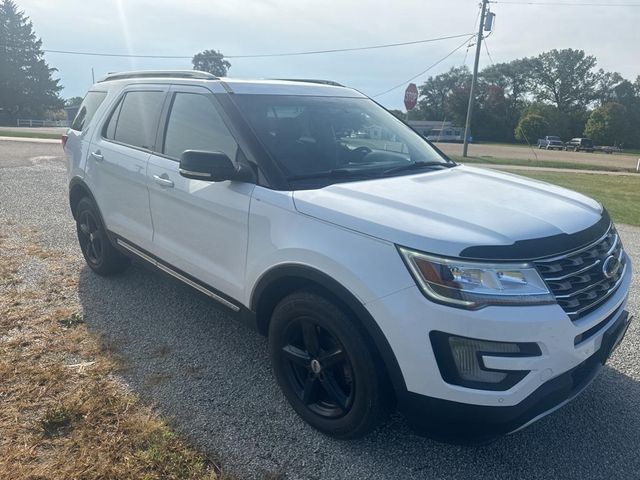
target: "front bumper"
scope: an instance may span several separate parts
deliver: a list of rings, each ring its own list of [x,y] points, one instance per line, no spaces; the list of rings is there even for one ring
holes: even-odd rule
[[[516,405],[505,407],[471,405],[434,398],[409,392],[400,399],[399,408],[414,426],[428,431],[430,435],[443,440],[471,439],[477,441],[517,431],[560,408],[581,393],[597,375],[606,361],[625,335],[631,320],[629,313],[623,310],[604,333],[600,349],[581,364],[543,384],[523,401]]]
[[[620,326],[628,316],[625,310],[632,273],[629,264],[619,288],[596,310],[573,322],[558,305],[549,305],[518,307],[489,307],[475,311],[463,310],[436,304],[426,299],[416,287],[410,287],[365,305],[375,318],[396,355],[406,386],[406,392],[398,392],[399,408],[416,423],[428,426],[448,425],[453,434],[458,424],[460,433],[483,430],[490,434],[508,433],[533,421],[565,403],[579,393],[595,377],[610,351],[607,347],[609,339]],[[433,330],[453,335],[497,342],[534,342],[540,347],[541,355],[519,358],[484,357],[484,363],[488,368],[500,370],[529,371],[524,378],[507,390],[495,391],[468,388],[448,383],[442,377],[429,336]]]

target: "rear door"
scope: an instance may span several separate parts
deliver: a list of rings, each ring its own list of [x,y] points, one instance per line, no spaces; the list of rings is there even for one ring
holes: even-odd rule
[[[173,86],[170,92],[158,142],[158,151],[150,157],[148,170],[150,202],[154,228],[152,252],[161,259],[198,280],[233,298],[242,298],[248,233],[248,215],[253,184],[226,181],[212,182],[184,178],[179,173],[179,159],[184,150],[199,150],[225,152],[234,163],[243,154],[226,124],[222,111],[212,93],[205,87]]]
[[[125,89],[102,125],[96,133],[90,149],[86,173],[87,181],[95,197],[107,227],[111,231],[146,249],[150,249],[153,233],[149,203],[146,170],[151,151],[155,149],[155,142],[160,116],[169,86],[161,85],[135,85]]]

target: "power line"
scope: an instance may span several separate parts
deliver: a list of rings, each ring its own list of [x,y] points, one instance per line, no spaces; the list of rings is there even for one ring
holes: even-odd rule
[[[494,60],[493,60],[488,48],[487,41],[488,36],[483,40],[485,40],[483,44],[488,57],[492,65],[496,65],[495,64]]]
[[[466,37],[464,42],[448,53],[448,54],[431,65],[426,69],[410,78],[382,92],[372,96],[374,98],[384,95],[403,86],[409,82],[423,75],[447,59],[467,44],[476,34]]]
[[[508,5],[531,5],[554,6],[564,6],[587,7],[640,7],[640,3],[629,4],[619,3],[582,3],[560,2],[555,2],[519,1],[508,1],[494,0],[489,3]]]
[[[369,50],[421,44],[464,37],[468,37],[471,34],[462,34],[426,39],[411,41],[360,47],[345,48],[321,50],[259,54],[241,55],[224,55],[224,58],[231,59],[241,59],[256,58],[277,57],[296,56],[322,54],[345,52]],[[193,56],[167,55],[150,55],[128,54],[98,52],[76,51],[63,50],[43,49],[42,51],[46,53],[77,55],[105,57],[140,58],[171,59],[191,59]]]

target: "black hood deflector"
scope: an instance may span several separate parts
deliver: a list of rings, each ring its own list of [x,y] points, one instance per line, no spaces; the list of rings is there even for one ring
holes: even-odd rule
[[[460,254],[461,258],[477,260],[525,261],[554,256],[563,254],[591,244],[606,234],[610,227],[611,221],[607,210],[603,209],[602,217],[596,224],[584,230],[571,234],[564,233],[547,237],[523,240],[517,241],[510,245],[471,246],[464,249]]]

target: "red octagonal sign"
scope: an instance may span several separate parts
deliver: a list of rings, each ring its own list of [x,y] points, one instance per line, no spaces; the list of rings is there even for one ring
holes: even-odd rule
[[[416,106],[418,98],[419,93],[417,87],[414,83],[410,83],[405,91],[404,100],[404,104],[407,110],[407,111],[412,110]]]

